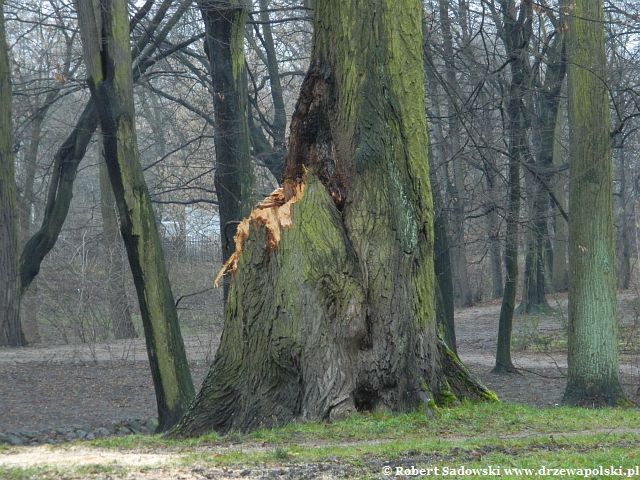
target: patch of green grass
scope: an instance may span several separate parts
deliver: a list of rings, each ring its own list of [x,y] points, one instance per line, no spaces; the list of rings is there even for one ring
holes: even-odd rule
[[[576,432],[590,430],[612,430],[640,424],[640,412],[636,409],[605,408],[601,409],[586,409],[571,407],[555,407],[535,408],[519,404],[486,402],[478,404],[464,403],[456,408],[440,408],[435,419],[428,418],[421,412],[394,414],[389,412],[359,413],[340,421],[332,422],[315,421],[291,424],[273,429],[263,429],[247,434],[232,433],[222,437],[213,433],[191,439],[167,439],[157,435],[148,436],[136,435],[93,440],[89,444],[97,447],[123,449],[145,449],[163,447],[178,449],[204,445],[228,445],[242,442],[275,444],[316,442],[339,442],[417,438],[456,436],[461,437],[520,435],[559,432]]]
[[[249,452],[238,450],[220,454],[202,451],[184,456],[181,461],[185,465],[223,466],[257,466],[273,464],[301,464],[329,462],[339,462],[353,467],[379,473],[383,464],[391,462],[400,465],[426,467],[437,465],[453,467],[462,465],[480,467],[488,465],[512,466],[525,468],[534,467],[589,467],[612,464],[630,469],[637,465],[638,455],[633,453],[640,445],[640,436],[635,434],[598,434],[566,438],[540,437],[521,439],[478,439],[458,440],[433,438],[429,439],[393,440],[380,443],[345,445],[289,445],[283,454],[282,447],[272,450]]]
[[[48,466],[28,467],[10,467],[0,466],[0,478],[4,480],[53,480],[77,478],[82,479],[97,476],[104,478],[105,474],[111,477],[112,475],[123,476],[126,474],[126,468],[120,465],[104,464],[92,464],[88,465],[61,467]]]

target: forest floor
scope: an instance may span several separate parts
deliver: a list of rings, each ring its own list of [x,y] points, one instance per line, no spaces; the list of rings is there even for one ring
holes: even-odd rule
[[[143,341],[135,340],[101,344],[0,349],[0,432],[35,432],[72,426],[86,428],[107,425],[129,418],[144,419],[155,416],[155,401]],[[459,354],[464,363],[505,402],[552,407],[560,403],[565,385],[566,363],[566,294],[550,298],[551,310],[542,315],[516,317],[513,336],[513,359],[519,374],[497,375],[490,373],[494,363],[495,341],[500,304],[490,303],[456,311],[456,324]],[[46,470],[30,472],[29,468],[43,462],[50,467],[51,478],[58,478],[58,466],[73,464],[75,473],[68,478],[218,478],[255,477],[256,470],[208,466],[199,473],[184,466],[184,451],[163,448],[162,452],[149,448],[127,452],[98,449],[85,442],[62,446],[0,447],[0,478],[11,473],[12,478],[47,478]],[[640,403],[640,304],[636,293],[621,293],[619,297],[619,310],[622,314],[621,377],[626,392],[633,401]],[[324,469],[315,464],[283,468],[290,455],[261,444],[244,443],[241,448],[244,453],[276,455],[261,471],[260,478],[350,478],[349,466]],[[195,382],[198,386],[207,370],[217,343],[217,331],[201,336],[189,336],[185,340]],[[630,443],[640,447],[640,436],[632,422],[617,433],[614,449]],[[576,427],[572,435],[598,435],[604,426],[587,422],[584,429]],[[536,445],[549,437],[548,432],[525,431]],[[381,471],[380,459],[374,454],[373,464],[367,467],[369,472]],[[168,465],[172,474],[149,473],[148,468],[161,469]],[[414,456],[418,463],[428,464],[418,448]],[[448,441],[463,444],[469,439],[451,437]],[[356,448],[358,443],[347,437],[347,448]],[[224,447],[219,445],[214,456],[225,456]],[[465,461],[465,449],[461,458],[449,455],[449,459]],[[137,473],[130,477],[132,466]],[[489,441],[492,432],[485,432]]]

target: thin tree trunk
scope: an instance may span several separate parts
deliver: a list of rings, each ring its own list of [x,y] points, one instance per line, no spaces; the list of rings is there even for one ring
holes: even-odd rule
[[[0,346],[22,346],[26,344],[20,321],[20,300],[18,266],[18,215],[15,182],[12,113],[11,73],[6,42],[4,19],[4,1],[0,1]]]
[[[285,140],[286,128],[286,115],[282,89],[277,58],[270,20],[270,16],[268,10],[271,4],[271,0],[260,0],[259,4],[261,9],[260,18],[262,23],[263,43],[266,55],[270,89],[274,112],[271,127],[271,131],[273,135],[273,155],[271,159],[275,164],[280,166],[280,171],[269,168],[278,181],[282,181],[282,170],[284,166],[284,158],[286,154],[286,144]]]
[[[23,247],[30,237],[33,223],[32,214],[34,206],[34,188],[40,142],[45,114],[48,108],[49,103],[47,98],[44,105],[33,113],[31,120],[29,141],[24,159],[25,165],[24,187],[19,200],[20,231],[19,240],[19,245]],[[40,341],[39,329],[37,319],[38,304],[37,299],[37,285],[32,284],[31,293],[26,292],[21,297],[21,323],[28,343],[32,344]]]
[[[502,276],[503,268],[501,254],[500,229],[500,219],[498,211],[497,190],[496,185],[497,169],[494,162],[485,167],[485,174],[487,186],[487,195],[489,199],[486,218],[489,242],[489,253],[491,270],[492,286],[492,298],[502,298],[504,290],[503,275]]]
[[[254,181],[250,153],[250,139],[248,127],[247,92],[244,50],[244,36],[247,13],[247,3],[243,0],[199,0],[198,4],[205,24],[206,32],[205,48],[209,59],[212,79],[215,122],[214,140],[216,153],[216,170],[214,182],[218,199],[222,247],[222,262],[226,262],[235,249],[233,239],[239,221],[250,212],[254,198]],[[228,281],[224,278],[224,298],[228,297]]]
[[[187,436],[209,431],[246,430],[303,419],[333,419],[357,410],[391,409],[403,412],[431,402],[442,403],[457,397],[495,398],[472,380],[453,352],[437,340],[434,306],[433,217],[427,160],[421,41],[421,5],[418,0],[374,1],[364,10],[359,3],[328,0],[316,3],[316,30],[312,60],[292,121],[284,185],[255,209],[238,229],[238,249],[227,266],[235,271],[219,350],[201,391],[173,435]]]
[[[544,83],[536,93],[538,104],[538,120],[534,123],[540,143],[533,172],[531,216],[532,222],[527,237],[527,244],[522,301],[518,309],[519,313],[528,314],[544,311],[550,308],[545,296],[545,241],[548,228],[547,224],[550,210],[550,202],[549,191],[551,182],[556,128],[561,98],[561,91],[566,71],[564,35],[564,16],[561,15],[561,23],[555,37],[547,50],[547,64]]]
[[[634,225],[633,218],[629,205],[632,200],[629,197],[627,182],[627,169],[624,148],[620,143],[614,150],[614,160],[619,170],[620,186],[619,197],[620,205],[619,222],[620,242],[621,246],[617,272],[618,288],[625,290],[629,289],[631,278],[631,257],[632,253],[630,233],[630,225]]]
[[[439,146],[429,150],[429,174],[434,206],[434,263],[437,286],[436,291],[436,312],[437,320],[445,341],[453,351],[457,352],[454,311],[454,291],[451,261],[451,250],[449,246],[448,229],[448,219],[441,193],[438,177],[438,166],[445,162],[446,154],[444,143],[444,136],[439,121],[435,120],[432,125],[433,131],[432,145]],[[426,66],[425,71],[425,81],[427,98],[431,99],[433,112],[427,112],[427,118],[434,116],[441,119],[441,106],[438,95],[438,81],[431,66],[433,65],[433,53],[430,41],[430,37],[423,22],[424,35],[423,54]]]
[[[606,76],[604,13],[602,0],[571,0],[568,7],[569,24],[567,44],[568,54],[568,85],[570,134],[569,253],[569,324],[568,347],[568,379],[563,401],[568,404],[595,406],[625,404],[626,400],[619,381],[615,262],[612,212],[612,173],[609,99],[607,87],[602,81]]]
[[[516,10],[512,0],[503,0],[501,4],[503,13],[503,37],[510,60],[511,81],[507,109],[508,116],[509,152],[508,181],[509,190],[506,217],[505,257],[506,277],[499,321],[496,362],[493,372],[498,373],[515,371],[511,358],[511,336],[516,297],[518,270],[518,228],[520,205],[520,163],[531,161],[527,134],[530,122],[524,100],[530,84],[530,69],[528,63],[528,48],[531,32],[532,5],[530,0],[526,0],[521,3],[518,18],[514,17]]]
[[[78,0],[76,4],[85,60],[89,77],[88,81],[97,110],[103,137],[104,152],[110,179],[119,213],[121,229],[136,287],[158,408],[159,423],[158,430],[162,431],[174,425],[184,413],[194,394],[194,390],[178,322],[176,308],[168,277],[150,198],[144,179],[137,148],[129,31],[122,27],[127,24],[127,4],[125,0]]]
[[[137,335],[132,321],[131,310],[125,286],[125,279],[128,272],[124,261],[122,249],[122,238],[120,234],[116,209],[116,203],[110,183],[102,146],[101,149],[99,169],[100,199],[103,233],[103,246],[105,253],[105,261],[107,266],[106,291],[109,315],[113,335],[117,339],[135,338]]]
[[[553,230],[554,230],[553,245],[553,260],[551,280],[554,291],[559,292],[567,291],[569,282],[568,275],[568,260],[567,256],[568,238],[568,225],[566,219],[560,215],[558,207],[554,205]],[[564,109],[566,104],[564,102],[559,105],[559,112],[557,118],[554,136],[555,139],[553,151],[553,166],[557,169],[565,163],[565,157],[561,140],[563,127],[562,127],[565,122]],[[561,173],[556,173],[552,178],[552,187],[554,195],[559,204],[562,209],[567,210],[566,177]]]
[[[450,159],[452,166],[453,178],[449,185],[449,189],[453,215],[453,232],[451,246],[453,260],[452,263],[454,276],[456,301],[459,306],[470,306],[473,302],[473,294],[469,280],[465,233],[465,202],[466,192],[461,137],[461,133],[458,108],[456,106],[459,90],[456,75],[456,68],[454,60],[451,26],[449,18],[449,0],[439,0],[439,10],[442,33],[443,49],[447,87],[450,91],[449,97],[448,126],[448,143]]]

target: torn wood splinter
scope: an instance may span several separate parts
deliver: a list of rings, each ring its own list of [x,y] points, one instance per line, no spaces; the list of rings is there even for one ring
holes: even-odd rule
[[[218,287],[221,279],[226,272],[235,273],[237,269],[237,264],[245,242],[249,234],[251,221],[264,226],[266,230],[266,248],[269,252],[274,250],[280,241],[282,228],[292,226],[292,205],[302,198],[306,184],[302,181],[285,181],[284,185],[275,190],[252,210],[251,214],[240,222],[234,236],[235,250],[218,272],[214,280],[214,287]]]

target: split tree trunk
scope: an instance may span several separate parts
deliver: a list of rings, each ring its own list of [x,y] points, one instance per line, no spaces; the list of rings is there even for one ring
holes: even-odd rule
[[[180,332],[175,304],[166,269],[154,214],[139,159],[135,129],[135,115],[133,99],[133,86],[126,0],[78,0],[76,4],[85,60],[89,77],[88,81],[97,110],[103,137],[105,158],[119,213],[121,230],[138,296],[147,349],[157,400],[160,431],[173,426],[183,414],[194,393],[192,381]]]
[[[460,397],[479,399],[496,397],[472,379],[454,354],[437,338],[434,306],[433,217],[427,157],[427,139],[424,115],[420,1],[413,0],[365,2],[324,1],[316,4],[315,40],[311,66],[304,82],[292,123],[284,186],[258,206],[238,229],[237,251],[227,265],[234,273],[220,346],[201,391],[173,434],[184,437],[210,431],[246,430],[304,419],[332,419],[359,410],[391,409],[402,412],[433,401],[437,403]]]
[[[609,99],[607,87],[602,80],[606,75],[604,12],[602,0],[574,0],[569,2],[568,65],[569,123],[570,127],[569,260],[570,283],[569,288],[568,378],[564,398],[564,403],[582,405],[614,405],[627,402],[619,382],[617,333],[616,274],[613,227],[612,176]]]
[[[12,113],[11,73],[5,34],[4,17],[4,1],[0,1],[0,345],[21,346],[26,344],[20,321],[20,297],[18,267],[18,216],[14,168],[14,155]]]

